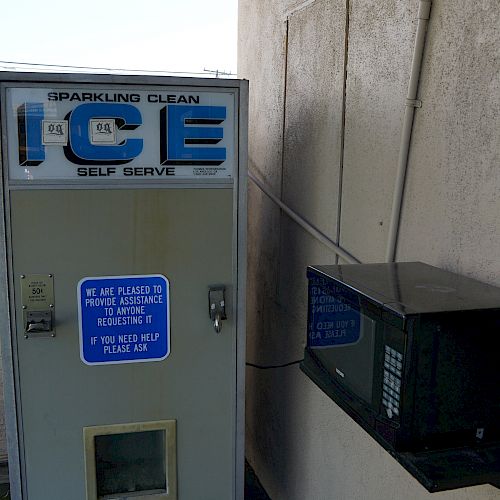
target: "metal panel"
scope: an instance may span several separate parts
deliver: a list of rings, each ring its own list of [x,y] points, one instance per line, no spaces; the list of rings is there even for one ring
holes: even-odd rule
[[[20,402],[23,410],[24,452],[27,482],[27,498],[61,500],[71,491],[73,500],[83,499],[83,453],[81,441],[81,428],[89,426],[166,419],[178,420],[179,486],[186,498],[232,498],[233,486],[236,390],[234,373],[236,304],[229,293],[227,299],[228,319],[224,322],[222,335],[215,335],[208,315],[206,297],[209,284],[223,282],[229,290],[234,290],[236,279],[231,266],[232,230],[232,193],[228,190],[192,190],[48,191],[16,191],[11,193],[13,265],[14,275],[49,272],[54,275],[57,335],[55,339],[25,340],[19,305],[20,289],[19,280],[15,281],[17,337],[20,380]],[[168,276],[171,286],[171,330],[172,352],[165,362],[92,367],[85,365],[79,359],[76,292],[77,283],[84,276],[158,273]],[[35,248],[31,241],[51,242]]]
[[[17,356],[16,347],[12,342],[11,319],[9,297],[9,293],[11,278],[9,271],[8,261],[10,257],[10,247],[8,243],[10,239],[6,231],[5,221],[8,217],[8,208],[3,202],[8,196],[2,179],[0,183],[0,193],[2,201],[0,205],[0,326],[3,379],[3,390],[7,440],[7,445],[11,498],[17,500],[22,499],[21,483],[20,442],[20,427],[18,427],[18,411],[16,403],[16,394],[15,373],[17,369],[16,362]],[[0,172],[4,171],[4,163],[3,156],[4,152],[3,141],[0,141]],[[2,130],[4,130],[4,117],[2,117]]]
[[[248,153],[248,107],[249,89],[247,81],[242,81],[238,101],[239,116],[237,121],[239,125],[238,134],[238,171],[235,175],[234,203],[236,218],[234,222],[237,232],[234,236],[234,245],[237,257],[236,269],[238,280],[237,295],[234,300],[237,305],[236,388],[236,404],[235,489],[234,499],[243,499],[244,495],[245,425],[245,390],[246,334],[246,288],[247,266],[247,193],[248,186],[247,177]]]
[[[74,73],[4,72],[0,72],[0,81],[11,82],[33,82],[34,84],[45,83],[74,83],[107,84],[134,85],[140,86],[151,85],[161,85],[178,86],[184,88],[194,87],[217,88],[240,88],[245,82],[241,80],[233,79],[198,78],[184,77],[133,75],[102,74]]]

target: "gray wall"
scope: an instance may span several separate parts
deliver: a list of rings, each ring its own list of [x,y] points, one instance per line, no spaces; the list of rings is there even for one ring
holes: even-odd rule
[[[239,76],[250,80],[250,169],[290,206],[363,262],[384,261],[400,134],[419,1],[371,0],[239,0]],[[419,96],[424,106],[416,112],[402,215],[397,261],[419,260],[500,286],[499,61],[499,12],[497,0],[434,0],[425,51]],[[374,499],[499,499],[499,491],[488,485],[431,495],[294,366],[275,370],[247,369],[247,430],[246,454],[273,500]],[[248,361],[266,364],[300,359],[305,339],[306,265],[335,263],[335,255],[302,230],[250,183],[249,194]]]

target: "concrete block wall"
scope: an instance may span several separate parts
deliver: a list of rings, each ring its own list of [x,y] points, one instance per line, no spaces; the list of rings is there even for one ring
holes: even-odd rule
[[[250,79],[250,168],[280,199],[363,262],[380,262],[384,260],[402,122],[416,22],[418,0],[239,0],[239,77]],[[424,56],[419,96],[424,106],[416,111],[402,214],[397,261],[419,260],[500,286],[499,59],[499,12],[497,0],[434,0]],[[500,498],[500,491],[488,485],[430,494],[294,366],[274,370],[247,369],[246,449],[248,458],[273,500],[466,499],[482,500]],[[306,328],[306,265],[336,263],[336,256],[292,221],[250,182],[249,190],[248,361],[264,364],[284,363],[302,357]]]

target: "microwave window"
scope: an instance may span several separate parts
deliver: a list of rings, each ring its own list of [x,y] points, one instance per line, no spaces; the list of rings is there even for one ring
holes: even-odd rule
[[[345,294],[334,293],[318,284],[312,283],[309,289],[309,322],[308,345],[313,351],[318,360],[334,379],[369,404],[372,403],[374,361],[376,322],[351,306],[352,302]]]

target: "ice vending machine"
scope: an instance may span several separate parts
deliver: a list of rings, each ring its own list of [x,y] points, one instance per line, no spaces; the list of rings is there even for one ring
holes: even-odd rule
[[[11,488],[13,499],[44,500],[88,500],[109,499],[228,500],[243,498],[244,443],[243,438],[246,234],[247,82],[236,80],[77,74],[0,73],[2,195],[0,316]]]

